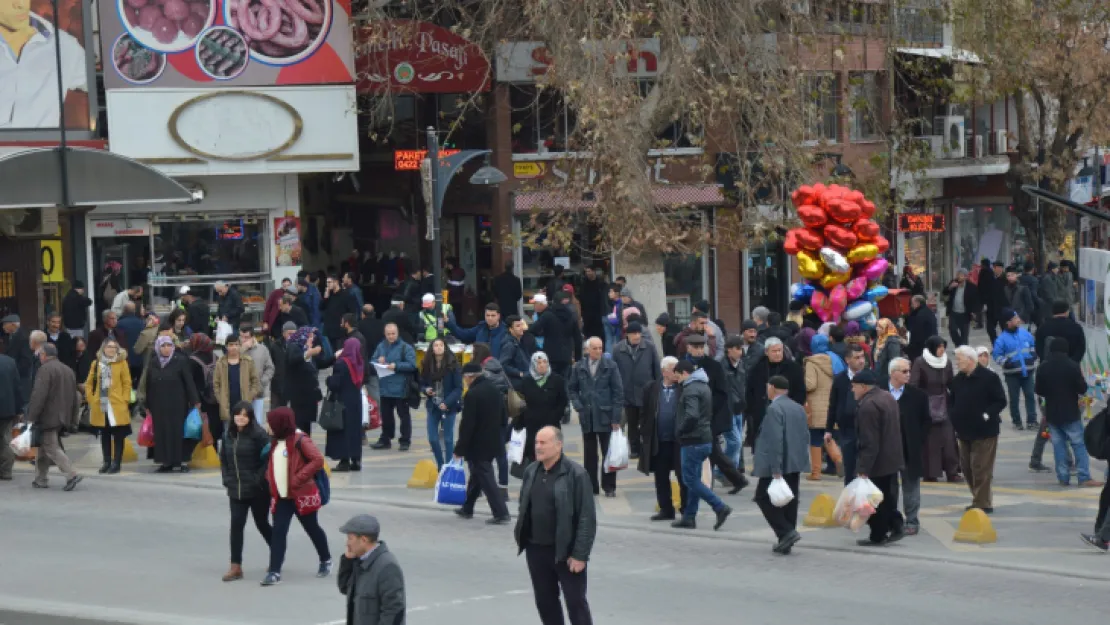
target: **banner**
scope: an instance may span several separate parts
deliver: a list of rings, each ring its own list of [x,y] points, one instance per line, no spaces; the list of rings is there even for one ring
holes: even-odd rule
[[[274,219],[274,234],[276,266],[281,267],[290,267],[302,265],[302,253],[299,217],[282,217]]]
[[[104,83],[107,89],[135,87],[195,87],[199,85],[227,87],[353,83],[354,67],[349,22],[350,0],[99,0],[101,36],[105,53]]]

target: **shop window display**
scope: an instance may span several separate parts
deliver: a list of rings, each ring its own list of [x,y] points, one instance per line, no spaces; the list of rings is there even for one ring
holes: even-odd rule
[[[988,205],[969,207],[956,207],[958,244],[955,249],[957,266],[967,269],[985,257],[994,260],[1000,260],[1005,263],[1023,263],[1028,260],[1033,260],[1034,256],[1025,230],[1008,205]]]

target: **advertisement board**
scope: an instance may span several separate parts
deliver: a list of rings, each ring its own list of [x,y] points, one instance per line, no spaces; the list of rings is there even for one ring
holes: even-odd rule
[[[85,15],[82,0],[58,0],[58,42],[55,38],[53,6],[50,0],[0,0],[0,130],[55,129],[59,127],[60,114],[58,92],[58,57],[56,43],[60,43],[61,73],[67,129],[90,129],[89,81],[91,65],[87,56]]]
[[[491,87],[490,64],[480,47],[448,29],[426,22],[403,20],[378,20],[357,29],[357,49],[358,93],[467,93],[488,91]]]
[[[351,0],[99,0],[99,10],[104,60],[104,81],[107,89],[138,87],[230,87],[353,83],[354,69],[350,25]]]

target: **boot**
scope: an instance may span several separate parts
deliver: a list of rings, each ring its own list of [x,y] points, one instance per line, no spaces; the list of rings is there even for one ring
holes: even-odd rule
[[[104,474],[108,472],[112,464],[110,460],[106,459],[102,464],[98,472],[100,474]]]
[[[119,461],[113,461],[110,466],[106,473],[109,474],[116,474],[120,473],[121,465]]]
[[[222,578],[222,582],[229,582],[239,580],[243,578],[243,571],[241,565],[237,564],[231,564],[229,570]]]
[[[811,467],[811,472],[806,477],[807,480],[812,481],[821,481],[822,451],[820,447],[809,447]]]

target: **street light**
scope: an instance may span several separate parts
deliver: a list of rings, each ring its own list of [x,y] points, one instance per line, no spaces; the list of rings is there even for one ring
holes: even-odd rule
[[[434,316],[437,324],[437,336],[442,336],[443,331],[442,308],[443,300],[441,276],[442,254],[438,239],[444,198],[450,182],[466,163],[481,156],[487,157],[487,163],[471,176],[469,183],[488,186],[505,182],[508,178],[504,173],[488,164],[488,158],[492,150],[463,150],[441,158],[439,154],[438,138],[434,127],[429,126],[426,131],[427,135],[428,181],[430,185],[431,217],[428,222],[431,228],[433,280],[433,291],[435,298]]]

